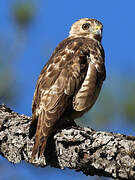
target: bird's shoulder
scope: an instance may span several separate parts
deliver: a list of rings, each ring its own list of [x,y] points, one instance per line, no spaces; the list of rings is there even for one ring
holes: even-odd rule
[[[101,56],[104,62],[104,50],[101,44],[101,43],[98,42],[92,39],[83,37],[68,37],[58,44],[58,45],[55,49],[46,65],[43,68],[40,74],[40,76],[44,75],[52,74],[49,72],[53,72],[54,75],[55,73],[53,71],[57,72],[63,68],[77,60],[77,56],[78,58],[79,63],[81,59],[83,57],[89,56],[91,54],[98,56]]]
[[[56,80],[60,73],[63,68],[70,69],[70,66],[74,63],[81,63],[82,61],[81,62],[82,58],[84,61],[84,57],[89,56],[90,52],[90,49],[94,49],[94,46],[96,46],[93,41],[86,38],[81,37],[75,38],[69,37],[65,39],[64,39],[55,49],[52,55],[47,63],[43,68],[40,74],[38,81],[39,82],[43,79],[48,78],[46,79],[47,81],[49,77],[50,78],[54,77]]]

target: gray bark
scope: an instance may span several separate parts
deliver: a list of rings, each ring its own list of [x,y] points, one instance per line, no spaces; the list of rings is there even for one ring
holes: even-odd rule
[[[48,139],[47,146],[45,152],[45,156],[39,159],[38,157],[31,163],[35,165],[44,167],[48,165],[58,168],[62,169],[66,168],[70,168],[78,171],[82,171],[84,174],[93,176],[94,175],[109,177],[116,179],[135,179],[135,137],[118,134],[111,133],[107,132],[97,132],[94,130],[89,128],[74,127],[61,130],[54,135],[53,135]],[[34,138],[30,140],[28,136],[30,121],[31,123],[31,117],[20,115],[14,112],[8,108],[3,104],[0,108],[0,154],[4,157],[9,161],[15,163],[20,163],[22,159],[31,164],[30,160],[33,146],[34,142]]]

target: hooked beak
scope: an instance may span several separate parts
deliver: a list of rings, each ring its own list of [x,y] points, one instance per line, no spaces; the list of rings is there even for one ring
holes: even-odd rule
[[[95,28],[94,32],[93,30],[94,34],[99,35],[101,36],[102,30],[102,26],[100,24],[98,27],[98,24]]]

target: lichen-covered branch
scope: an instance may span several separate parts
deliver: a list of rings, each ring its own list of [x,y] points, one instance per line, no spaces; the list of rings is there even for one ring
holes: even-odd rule
[[[126,136],[121,134],[116,134],[105,132],[97,132],[94,130],[89,128],[71,127],[73,128],[65,129],[61,130],[54,135],[49,138],[45,152],[45,157],[42,159],[36,159],[33,163],[34,165],[43,167],[49,165],[54,167],[63,169],[68,167],[77,171],[81,171],[87,175],[94,175],[110,177],[120,179],[135,179],[135,137]],[[0,154],[4,157],[9,161],[14,163],[18,163],[23,160],[30,162],[31,155],[32,149],[34,142],[34,137],[31,141],[28,137],[28,134],[31,118],[24,115],[20,115],[14,112],[5,106],[3,104],[0,108]]]

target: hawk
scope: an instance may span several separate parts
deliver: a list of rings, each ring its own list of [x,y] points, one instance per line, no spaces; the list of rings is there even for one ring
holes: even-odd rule
[[[37,154],[39,157],[43,155],[49,135],[56,130],[57,125],[60,121],[64,121],[65,117],[69,119],[74,119],[81,116],[91,108],[95,102],[98,96],[102,86],[103,82],[106,77],[106,73],[104,61],[105,57],[103,48],[101,44],[103,26],[99,21],[95,19],[84,18],[75,22],[71,27],[69,34],[69,36],[65,39],[58,45],[47,63],[43,68],[38,79],[36,87],[32,104],[32,121],[30,127],[29,136],[31,137],[35,135],[35,142],[34,147],[32,153],[32,161]]]

